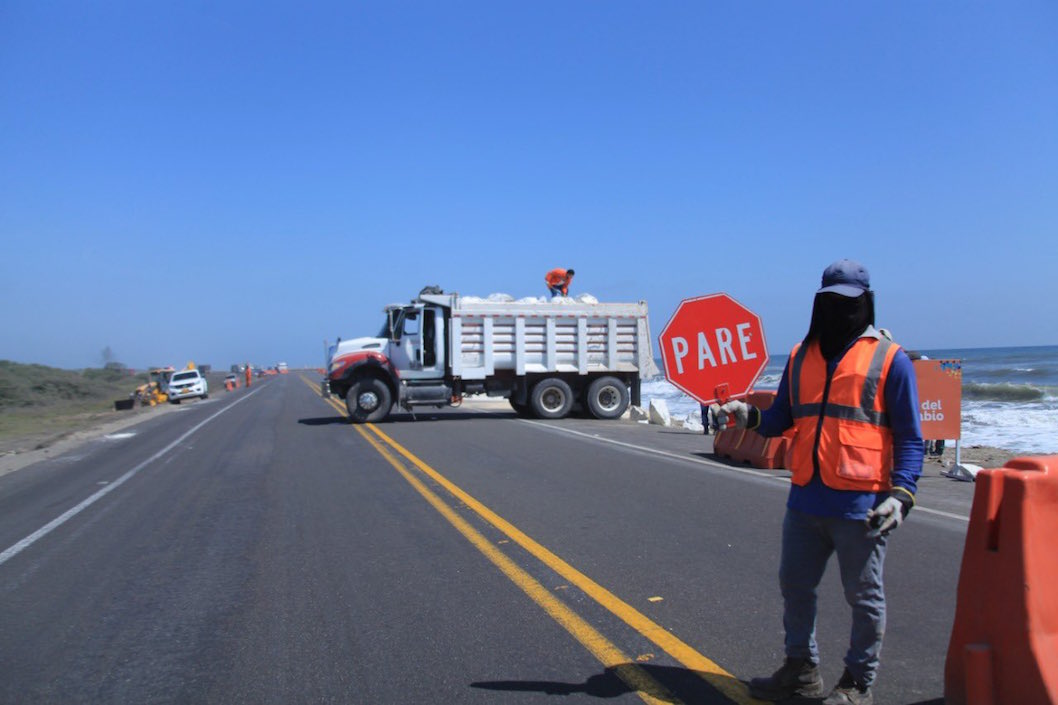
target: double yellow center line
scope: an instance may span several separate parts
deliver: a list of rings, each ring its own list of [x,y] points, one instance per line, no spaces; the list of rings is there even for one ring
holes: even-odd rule
[[[491,510],[417,457],[372,423],[353,427],[405,480],[461,534],[604,665],[612,670],[647,703],[677,703],[681,702],[615,645],[562,602],[475,529],[408,468],[398,455],[527,552],[700,677],[731,701],[741,704],[758,703],[741,681],[646,616],[576,569]],[[342,403],[332,398],[325,400],[343,415],[348,415]],[[310,388],[319,393],[318,386],[301,377]]]

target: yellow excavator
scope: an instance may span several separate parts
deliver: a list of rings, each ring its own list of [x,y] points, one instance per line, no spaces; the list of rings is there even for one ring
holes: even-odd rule
[[[133,396],[141,406],[153,406],[168,401],[168,383],[175,370],[172,366],[164,368],[157,368],[149,370],[149,381],[136,389]]]

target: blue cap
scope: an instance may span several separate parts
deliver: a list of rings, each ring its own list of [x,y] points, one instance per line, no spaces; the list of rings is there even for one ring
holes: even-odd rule
[[[865,267],[857,262],[843,258],[831,264],[824,270],[821,287],[816,293],[835,293],[848,297],[859,297],[865,292],[870,290],[869,274]]]

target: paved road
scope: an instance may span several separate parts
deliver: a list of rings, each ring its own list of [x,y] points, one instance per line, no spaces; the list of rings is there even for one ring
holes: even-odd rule
[[[498,404],[396,416],[377,426],[350,426],[338,408],[317,394],[315,375],[295,373],[201,401],[0,479],[0,703],[339,703],[750,702],[741,679],[769,672],[781,661],[782,632],[776,575],[779,533],[787,482],[782,475],[712,462],[704,436],[621,422],[522,420]],[[941,702],[944,663],[972,488],[932,473],[919,494],[922,506],[893,538],[887,569],[890,619],[876,701],[890,703]],[[819,629],[827,684],[840,675],[849,619],[835,573],[826,575]]]

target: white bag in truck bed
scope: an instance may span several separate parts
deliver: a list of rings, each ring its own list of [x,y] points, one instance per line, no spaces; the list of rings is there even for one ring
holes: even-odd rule
[[[600,372],[639,372],[641,378],[649,378],[658,373],[653,359],[646,303],[568,303],[558,306],[547,303],[463,301],[457,298],[451,310],[450,358],[453,376],[465,379],[484,379],[506,369],[517,375],[552,372],[586,374]]]

